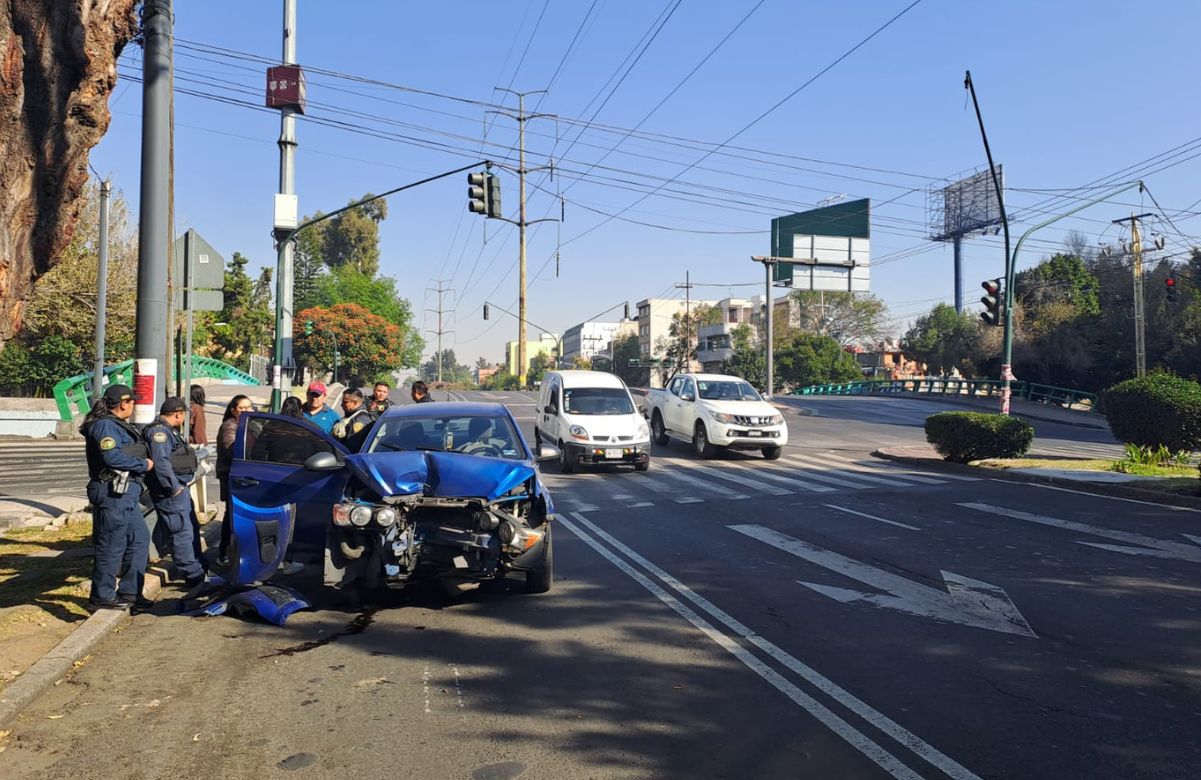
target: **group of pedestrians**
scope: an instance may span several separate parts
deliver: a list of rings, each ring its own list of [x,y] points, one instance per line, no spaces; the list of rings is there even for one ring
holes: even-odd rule
[[[189,406],[182,397],[170,397],[161,405],[159,418],[140,430],[130,422],[135,404],[134,392],[126,385],[110,385],[85,419],[80,429],[85,438],[89,478],[87,494],[93,508],[95,556],[89,606],[105,609],[145,608],[150,605],[141,595],[152,539],[161,553],[169,553],[189,589],[205,581],[207,574],[200,544],[199,525],[188,488],[200,464],[192,444],[208,444],[204,414],[205,394],[202,386],[192,385]],[[305,400],[294,397],[285,398],[280,414],[298,419],[342,440],[351,451],[359,449],[375,420],[393,404],[388,383],[376,382],[369,396],[358,388],[347,388],[340,397],[341,416],[327,404],[328,387],[316,380],[308,385]],[[216,468],[223,510],[217,566],[228,566],[233,512],[229,479],[240,415],[255,409],[250,397],[239,393],[228,402],[216,438]],[[414,403],[432,402],[427,384],[416,380],[410,391]],[[159,518],[152,534],[143,519],[142,505],[152,504]],[[287,561],[280,569],[292,574],[301,566]],[[180,430],[185,418],[189,419],[189,434],[186,442]]]
[[[89,605],[95,609],[126,609],[151,605],[141,596],[152,537],[160,551],[170,553],[187,586],[194,587],[207,577],[200,553],[199,526],[188,488],[200,464],[192,446],[180,433],[189,408],[182,397],[168,397],[161,406],[158,418],[140,430],[130,422],[136,402],[132,389],[122,384],[110,385],[89,412],[82,425],[89,478],[86,492],[93,510],[93,540],[95,551]],[[194,385],[191,390],[193,422],[188,436],[192,443],[208,443],[203,420],[204,390]],[[153,506],[158,518],[152,535],[144,520],[143,505]]]

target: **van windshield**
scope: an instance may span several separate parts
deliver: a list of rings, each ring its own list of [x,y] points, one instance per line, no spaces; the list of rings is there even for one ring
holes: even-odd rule
[[[587,415],[625,415],[634,413],[634,407],[625,388],[571,388],[563,390],[564,410],[568,414]]]

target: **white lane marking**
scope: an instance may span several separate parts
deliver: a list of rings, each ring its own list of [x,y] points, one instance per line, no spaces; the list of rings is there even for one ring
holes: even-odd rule
[[[943,484],[943,475],[932,476],[907,469],[881,463],[855,461],[830,453],[823,453],[822,457],[838,462],[829,464],[853,470],[859,473],[871,473],[885,475],[890,479],[901,480],[922,484]],[[797,457],[820,463],[816,455],[810,456],[797,455]]]
[[[1160,539],[1131,532],[1109,529],[1078,522],[981,503],[965,502],[956,505],[995,515],[1078,532],[1126,543],[1126,545],[1117,545],[1079,541],[1075,543],[1126,554],[1201,563],[1201,542],[1195,537],[1182,533],[1192,544]]]
[[[431,713],[430,687],[429,684],[431,675],[428,665],[424,669],[422,677],[422,687],[424,702],[424,711],[427,715]]]
[[[706,475],[712,478],[724,480],[740,486],[757,490],[778,496],[785,495],[791,495],[793,491],[767,484],[763,484],[750,479],[724,473],[719,469],[706,466],[690,461],[679,461],[672,465],[682,468],[686,468]]]
[[[842,467],[846,471],[838,471],[840,475],[847,475],[848,471],[854,474],[854,478],[869,483],[874,483],[892,487],[901,487],[906,488],[913,487],[912,483],[902,478],[890,478],[876,475],[868,472],[866,468],[849,465]],[[830,471],[830,465],[819,461],[812,461],[807,457],[789,454],[783,458],[808,473],[812,471]]]
[[[1168,510],[1186,512],[1197,512],[1201,511],[1195,508],[1183,507],[1127,498],[1106,495],[1038,483],[1023,483],[1028,486],[1038,488],[1089,496],[1104,499],[1144,505]],[[988,478],[992,481],[1013,484],[1013,481],[997,478]]]
[[[610,497],[615,500],[627,500],[635,498],[632,494],[622,493],[613,493]]]
[[[923,617],[989,630],[1038,638],[1001,587],[945,571],[940,572],[947,586],[947,591],[924,585],[759,525],[732,525],[726,527],[802,559],[885,592],[879,595],[803,581],[797,583],[842,603],[864,603]]]
[[[456,705],[460,711],[465,709],[462,684],[459,669],[456,664],[450,664],[453,671],[454,682],[456,698]],[[465,713],[462,717],[466,718]]]
[[[735,636],[749,643],[864,720],[955,780],[981,780],[976,775],[872,707],[773,643],[755,633],[751,629],[591,522],[579,513],[573,513],[573,517],[610,545],[733,632]],[[594,542],[589,543],[605,557],[641,584],[645,578],[638,572]],[[568,522],[560,518],[567,528],[583,540],[583,535]],[[651,582],[647,589],[654,593],[658,586]]]
[[[883,518],[877,516],[852,509],[831,504],[825,504],[825,506],[836,510],[876,521],[910,530],[919,531],[923,529],[895,521]]]
[[[561,518],[560,522],[574,534],[617,568],[631,578],[714,642],[860,752],[894,777],[909,780],[920,780],[920,776],[897,758],[822,704],[811,697],[740,645],[731,637],[717,628],[643,574],[618,557],[572,523]],[[587,524],[586,518],[574,513],[577,520]]]
[[[713,484],[687,474],[671,469],[666,468],[661,465],[656,472],[660,477],[681,481],[702,492],[717,493],[719,497],[734,500],[742,500],[750,498],[748,495],[734,491],[723,490],[721,486]]]
[[[832,492],[834,488],[775,473],[766,465],[740,461],[727,461],[724,465],[742,470],[749,470],[762,478],[789,485],[795,488],[812,492]],[[859,488],[863,486],[832,478],[826,478],[806,473],[805,477],[824,481],[844,487]]]
[[[640,502],[636,503],[627,505],[627,508],[641,508],[654,506],[653,502]]]

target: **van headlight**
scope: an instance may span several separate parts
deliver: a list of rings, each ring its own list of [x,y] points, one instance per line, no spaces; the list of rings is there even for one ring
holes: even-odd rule
[[[641,439],[645,438],[649,438],[650,434],[649,428],[644,420],[640,420],[638,426],[638,438]]]
[[[588,433],[581,425],[570,425],[569,432],[572,437],[579,440],[585,441],[589,438]]]

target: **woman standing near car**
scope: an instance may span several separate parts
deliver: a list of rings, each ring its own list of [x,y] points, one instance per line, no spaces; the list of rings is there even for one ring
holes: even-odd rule
[[[217,437],[217,453],[216,472],[220,486],[220,498],[224,505],[219,548],[219,565],[225,565],[228,561],[228,551],[232,522],[232,504],[229,491],[229,476],[231,467],[233,450],[237,431],[238,419],[242,413],[253,410],[253,405],[248,396],[239,394],[233,397],[227,406]]]
[[[208,445],[205,411],[206,394],[203,386],[194,383],[190,388],[190,398],[191,404],[189,416],[189,443],[193,445]]]

